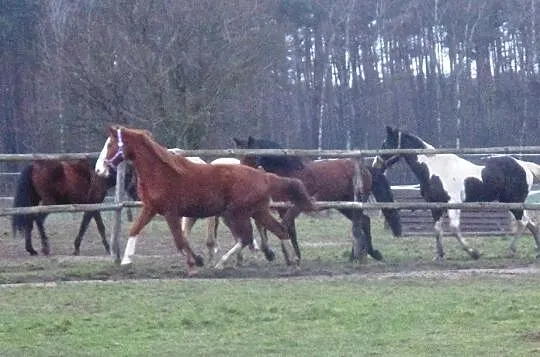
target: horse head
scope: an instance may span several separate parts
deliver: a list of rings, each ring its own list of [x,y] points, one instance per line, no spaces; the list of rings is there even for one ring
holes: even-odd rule
[[[301,158],[297,156],[283,156],[261,155],[256,156],[247,156],[242,161],[244,164],[257,167],[262,167],[265,171],[272,172],[299,170],[303,169],[304,165]],[[251,136],[249,136],[247,140],[243,140],[235,138],[233,139],[237,148],[244,149],[284,149],[281,145],[273,141],[264,139],[257,139]]]
[[[380,149],[423,149],[434,148],[428,144],[418,137],[400,129],[386,126],[386,137],[382,143]],[[386,154],[380,154],[375,157],[372,166],[378,168],[385,170],[389,168],[399,161],[402,157],[406,160],[416,159],[417,155],[413,154],[395,153],[397,154],[388,153]]]

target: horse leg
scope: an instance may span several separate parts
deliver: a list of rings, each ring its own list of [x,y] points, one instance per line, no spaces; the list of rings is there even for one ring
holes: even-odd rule
[[[41,240],[42,249],[42,253],[47,256],[50,254],[50,249],[48,236],[46,235],[44,227],[44,222],[47,216],[46,214],[39,214],[35,216],[35,221],[39,231]]]
[[[79,255],[80,250],[80,246],[82,241],[83,236],[87,229],[90,221],[91,220],[94,213],[95,212],[84,212],[83,216],[78,233],[75,239],[74,244],[74,248],[73,255]]]
[[[529,229],[532,234],[536,244],[536,259],[540,258],[540,242],[539,229],[538,225],[533,222],[530,218],[526,211],[515,210],[511,210],[516,220],[517,228],[511,243],[509,247],[510,253],[513,257],[517,250],[517,242],[523,234],[526,228]]]
[[[197,274],[197,272],[194,268],[194,266],[203,266],[203,260],[201,256],[195,255],[188,242],[181,228],[180,221],[177,215],[172,212],[165,215],[165,218],[167,222],[174,239],[175,244],[179,252],[184,252],[186,255],[187,271],[187,275],[190,276]]]
[[[288,236],[293,247],[296,256],[298,260],[301,258],[301,255],[297,239],[295,224],[295,220],[299,215],[302,211],[297,207],[290,207],[286,212],[279,211],[282,219],[282,223],[287,229]],[[281,247],[286,261],[288,265],[291,265],[291,261],[289,256],[287,252],[287,248],[283,239],[281,242]]]
[[[231,255],[237,254],[237,264],[241,264],[243,259],[241,252],[244,247],[252,244],[253,238],[253,232],[251,223],[249,218],[235,218],[230,214],[226,214],[222,216],[226,225],[227,225],[236,241],[235,245],[227,252],[223,255],[215,266],[216,269],[223,269],[224,265]]]
[[[267,260],[272,262],[275,258],[275,254],[268,244],[268,237],[267,230],[262,226],[260,222],[255,220],[255,224],[261,238],[261,245],[259,249],[264,253]],[[255,238],[254,241],[255,243]]]
[[[290,238],[288,230],[270,214],[268,210],[263,210],[255,212],[253,218],[261,224],[265,228],[270,231],[278,237],[281,241],[287,265],[298,265],[300,259],[297,255],[293,245]]]
[[[380,262],[383,258],[382,254],[377,250],[373,248],[372,242],[371,229],[371,224],[370,217],[361,210],[359,210],[357,214],[359,214],[358,221],[361,221],[360,225],[355,228],[355,224],[353,222],[353,232],[355,232],[355,236],[359,236],[362,242],[361,246],[362,252],[366,252],[374,259]],[[357,232],[360,228],[363,232]]]
[[[206,244],[208,251],[209,261],[212,261],[215,253],[217,253],[218,249],[217,244],[217,233],[219,222],[219,216],[213,216],[207,218],[207,237]]]
[[[351,253],[351,261],[363,261],[365,256],[368,254],[376,260],[383,260],[382,254],[378,250],[374,249],[372,244],[371,227],[370,217],[365,214],[362,210],[347,210],[343,209],[339,211],[352,222],[352,227],[353,245]]]
[[[32,237],[33,223],[34,219],[32,215],[30,215],[24,227],[25,244],[25,248],[28,253],[33,256],[38,255],[38,252],[33,248],[32,241]]]
[[[96,223],[96,226],[100,235],[102,239],[102,243],[107,253],[110,254],[110,247],[106,236],[105,227],[102,217],[99,211],[96,211],[93,216]]]
[[[474,259],[478,259],[480,257],[480,253],[475,249],[471,248],[467,243],[464,237],[463,237],[459,228],[460,220],[460,210],[453,209],[448,211],[448,215],[450,220],[449,224],[452,234],[456,237],[462,248],[464,250]]]
[[[135,249],[138,236],[142,229],[149,223],[151,219],[155,216],[156,212],[144,205],[135,222],[130,229],[129,236],[121,263],[121,265],[126,265],[132,263],[132,257],[135,253]]]

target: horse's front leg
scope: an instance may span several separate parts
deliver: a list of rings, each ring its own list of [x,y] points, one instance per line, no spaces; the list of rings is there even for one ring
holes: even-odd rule
[[[90,221],[94,212],[84,212],[82,220],[79,229],[78,233],[74,241],[74,248],[73,255],[79,255],[80,251],[80,247],[82,240],[83,237],[88,227]]]
[[[480,253],[477,250],[470,247],[465,239],[462,235],[460,229],[460,210],[452,209],[448,211],[449,220],[450,220],[449,224],[451,232],[456,238],[460,244],[463,250],[465,250],[473,259],[477,259],[480,257]],[[442,231],[442,226],[441,229]]]
[[[135,222],[132,226],[129,232],[129,236],[121,263],[121,265],[126,265],[132,263],[132,258],[135,253],[136,242],[141,231],[150,221],[154,217],[156,213],[155,211],[147,206],[143,206],[141,211]]]

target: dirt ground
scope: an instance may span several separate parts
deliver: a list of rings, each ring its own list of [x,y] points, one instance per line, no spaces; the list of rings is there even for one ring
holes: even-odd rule
[[[0,217],[0,283],[12,283],[90,280],[103,280],[112,281],[128,279],[176,279],[185,277],[185,259],[175,252],[174,244],[163,222],[158,219],[150,223],[137,245],[137,255],[132,266],[127,267],[114,264],[112,258],[106,254],[93,222],[82,243],[80,256],[72,256],[73,243],[82,215],[78,214],[50,215],[45,225],[50,238],[51,252],[50,257],[31,257],[25,252],[22,238],[12,239],[9,217]],[[364,263],[352,263],[347,259],[351,241],[337,235],[331,239],[306,239],[300,243],[304,257],[299,268],[285,266],[277,240],[271,236],[271,243],[277,256],[275,262],[267,262],[260,252],[245,251],[243,267],[236,267],[232,257],[230,264],[223,270],[214,269],[211,263],[199,269],[198,278],[243,279],[277,278],[286,279],[338,279],[346,277],[352,279],[395,279],[407,277],[434,279],[464,279],[482,274],[512,278],[518,275],[540,275],[536,262],[530,259],[500,257],[483,259],[475,261],[466,258],[434,263],[427,255],[420,256],[413,250],[406,252],[409,256],[377,263],[369,257]],[[194,250],[207,258],[205,242],[205,224],[199,221],[193,233],[192,244]],[[220,231],[221,247],[218,257],[233,243],[226,231]],[[34,248],[39,251],[41,247],[36,231],[33,238]],[[112,214],[104,214],[107,228],[112,227]],[[316,232],[333,222],[330,218],[323,218],[322,228],[315,228]],[[122,249],[129,223],[124,219]],[[422,247],[418,249],[431,249]]]

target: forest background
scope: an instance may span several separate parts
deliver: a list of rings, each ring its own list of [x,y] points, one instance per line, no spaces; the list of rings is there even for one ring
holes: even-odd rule
[[[416,133],[437,147],[479,147],[513,145],[538,145],[540,101],[538,0],[209,0],[0,0],[0,151],[5,153],[98,151],[103,143],[107,123],[119,123],[151,130],[160,142],[170,147],[193,148],[231,148],[233,137],[255,136],[274,139],[288,148],[378,148],[384,136],[384,124],[392,124]]]

